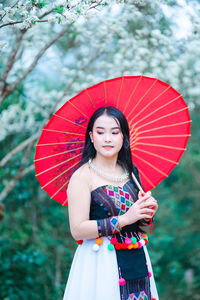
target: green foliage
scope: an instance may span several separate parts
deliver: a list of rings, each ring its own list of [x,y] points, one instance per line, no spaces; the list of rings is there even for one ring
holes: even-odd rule
[[[68,274],[71,262],[76,245],[75,241],[73,241],[69,231],[69,226],[66,211],[62,206],[54,201],[49,200],[45,193],[41,191],[36,178],[34,181],[31,174],[26,180],[22,180],[19,189],[21,188],[21,194],[17,188],[10,196],[9,201],[5,201],[6,207],[6,214],[1,228],[0,251],[0,260],[4,262],[0,268],[0,299],[57,299],[61,298]],[[57,277],[57,286],[54,285]]]
[[[55,12],[60,13],[58,14],[62,14],[64,9],[64,7],[60,6],[56,6]]]
[[[49,4],[49,3],[42,0],[37,1],[37,2],[34,0],[30,0],[31,3],[36,6],[40,8],[42,8]]]

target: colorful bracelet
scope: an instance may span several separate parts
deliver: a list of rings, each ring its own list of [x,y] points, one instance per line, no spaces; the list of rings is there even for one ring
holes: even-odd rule
[[[111,217],[97,220],[98,231],[98,235],[99,237],[112,235],[116,233],[120,232],[120,228],[118,220],[118,216],[113,216]]]

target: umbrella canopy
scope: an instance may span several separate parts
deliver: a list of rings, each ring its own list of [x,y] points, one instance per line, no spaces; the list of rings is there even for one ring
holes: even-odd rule
[[[35,160],[36,175],[43,189],[54,199],[67,206],[66,191],[70,176],[76,167],[81,158],[84,149],[85,135],[88,122],[95,110],[103,106],[114,106],[124,113],[128,121],[130,132],[130,144],[133,162],[138,168],[142,184],[145,191],[151,190],[169,174],[178,163],[186,147],[187,142],[190,135],[190,124],[191,122],[187,105],[180,94],[170,85],[157,79],[143,76],[126,76],[104,81],[84,90],[74,97],[66,102],[52,117],[43,130],[36,147]]]

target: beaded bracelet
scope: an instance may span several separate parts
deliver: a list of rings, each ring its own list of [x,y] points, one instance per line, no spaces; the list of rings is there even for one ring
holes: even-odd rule
[[[111,217],[97,220],[98,231],[98,235],[99,237],[112,235],[116,233],[120,232],[120,228],[118,220],[118,216],[113,216]]]

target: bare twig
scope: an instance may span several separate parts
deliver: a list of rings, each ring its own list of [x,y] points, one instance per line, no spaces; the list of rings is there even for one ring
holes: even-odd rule
[[[0,28],[2,28],[6,26],[18,24],[23,23],[23,19],[22,21],[19,21],[11,22],[0,25]],[[47,24],[48,20],[37,20],[37,23],[42,23],[46,22]]]

